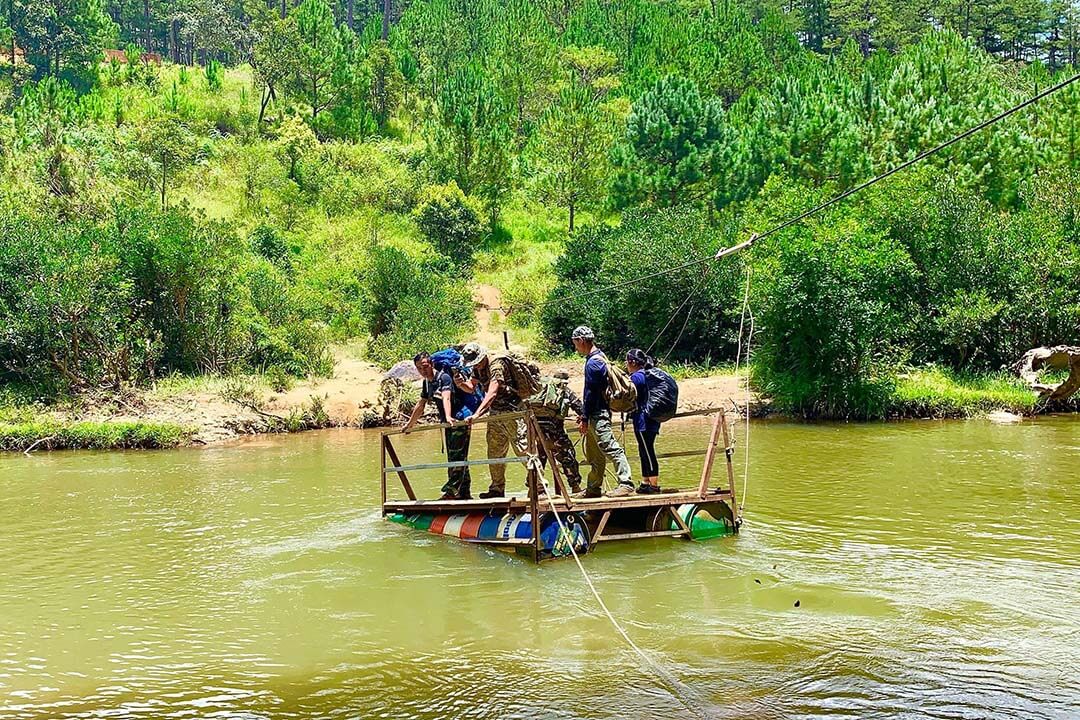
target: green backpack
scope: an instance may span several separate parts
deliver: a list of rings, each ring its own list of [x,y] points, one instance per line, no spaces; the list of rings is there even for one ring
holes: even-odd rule
[[[610,362],[606,356],[600,353],[608,369],[608,383],[605,395],[611,412],[630,413],[636,408],[637,400],[637,390],[626,371],[621,367]]]

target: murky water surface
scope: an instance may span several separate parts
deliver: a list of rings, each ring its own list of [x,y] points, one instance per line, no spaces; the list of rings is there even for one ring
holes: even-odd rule
[[[668,670],[648,672],[601,615],[572,561],[533,565],[508,555],[401,528],[379,518],[378,434],[352,430],[258,439],[224,447],[153,453],[67,453],[0,456],[0,718],[140,717],[321,718],[571,718],[793,717],[1080,718],[1080,420],[1058,417],[1006,428],[980,422],[855,425],[755,424],[746,524],[740,537],[699,543],[662,539],[603,545],[585,561],[601,593],[634,640]],[[688,419],[664,427],[663,451],[702,446],[708,425]],[[401,443],[410,456],[438,454],[437,433],[422,433]],[[665,479],[697,477],[696,458],[666,464]],[[417,484],[434,494],[439,474],[433,471]]]

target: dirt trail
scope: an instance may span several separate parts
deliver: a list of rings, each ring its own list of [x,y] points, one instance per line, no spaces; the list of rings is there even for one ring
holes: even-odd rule
[[[310,408],[313,397],[319,398],[332,426],[359,426],[365,413],[376,406],[384,373],[378,366],[356,358],[357,348],[341,346],[334,349],[335,366],[332,377],[301,380],[285,392],[272,392],[263,386],[255,387],[261,413],[224,399],[225,380],[209,381],[188,392],[163,394],[150,390],[141,393],[131,401],[98,407],[88,412],[58,414],[64,420],[134,420],[177,423],[196,428],[195,442],[212,443],[244,434],[267,432],[274,424],[273,416],[285,418]],[[734,403],[742,406],[745,395],[737,378],[729,374],[680,381],[680,410],[692,410]],[[490,349],[504,348],[500,293],[494,286],[480,285],[474,291],[477,332],[474,339]],[[582,363],[575,358],[564,361],[540,363],[544,372],[565,371],[571,376],[571,385],[579,392],[582,384]],[[510,349],[528,355],[529,348],[514,341],[514,334],[510,333]]]

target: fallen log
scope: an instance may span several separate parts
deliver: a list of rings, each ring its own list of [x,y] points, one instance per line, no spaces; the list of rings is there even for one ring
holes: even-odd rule
[[[1028,350],[1012,368],[1015,373],[1031,386],[1034,391],[1047,401],[1065,400],[1080,391],[1080,346],[1059,345],[1052,347],[1041,347]],[[1069,375],[1062,383],[1050,384],[1041,382],[1043,373],[1049,370],[1069,370]]]

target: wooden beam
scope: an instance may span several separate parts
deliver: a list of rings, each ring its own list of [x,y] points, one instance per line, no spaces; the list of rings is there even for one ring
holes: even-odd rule
[[[421,425],[410,429],[408,432],[403,432],[400,428],[390,429],[383,429],[383,434],[389,436],[429,431],[454,427],[463,427],[467,423],[459,422],[453,423],[438,423]],[[492,415],[487,415],[474,421],[470,424],[475,425],[485,424],[494,420],[505,421],[520,419],[525,417],[525,412],[515,412]]]
[[[530,413],[527,421],[535,431],[539,442],[544,451],[551,468],[552,476],[556,491],[562,496],[568,509],[572,507],[572,500],[569,491],[561,477],[561,472],[558,468],[558,464],[549,444],[541,431],[534,414]]]
[[[383,473],[402,472],[417,470],[440,469],[475,466],[503,464],[524,463],[526,459],[525,456],[510,456],[510,457],[460,461],[455,461],[439,463],[428,463],[409,465],[398,465],[385,467]]]
[[[692,533],[691,529],[679,513],[675,506],[667,506],[666,510],[674,519],[676,523],[682,530],[688,540],[692,540]]]
[[[396,452],[389,437],[385,433],[383,436],[387,453],[391,461],[396,466],[400,466],[401,464]],[[407,476],[404,471],[398,471],[398,475],[404,489],[409,499],[414,501],[417,499],[409,481]]]
[[[599,511],[649,507],[659,508],[699,502],[703,500],[724,500],[730,497],[727,490],[710,490],[703,499],[696,489],[647,495],[637,495],[615,498],[602,497],[574,499],[572,508],[576,511]],[[422,512],[441,511],[465,513],[470,512],[489,512],[515,510],[523,511],[529,509],[529,498],[523,494],[489,499],[451,500],[388,500],[386,506],[388,510],[404,512]],[[557,495],[550,499],[559,512],[568,510],[562,497]]]
[[[606,535],[598,539],[594,537],[593,542],[598,542],[631,539],[658,537],[675,537],[684,535],[685,531],[681,530],[651,531],[635,532],[612,534]]]
[[[703,498],[708,494],[716,448],[721,431],[721,426],[724,420],[725,414],[720,412],[714,420],[709,442],[706,451],[699,488],[699,496]]]
[[[592,540],[593,543],[599,542],[607,525],[611,515],[611,510],[605,511],[600,520],[596,531],[593,535]]]
[[[380,456],[381,472],[380,476],[381,492],[381,499],[382,515],[385,517],[387,513],[386,507],[387,497],[386,471],[386,444],[387,440],[384,435],[380,435]]]

